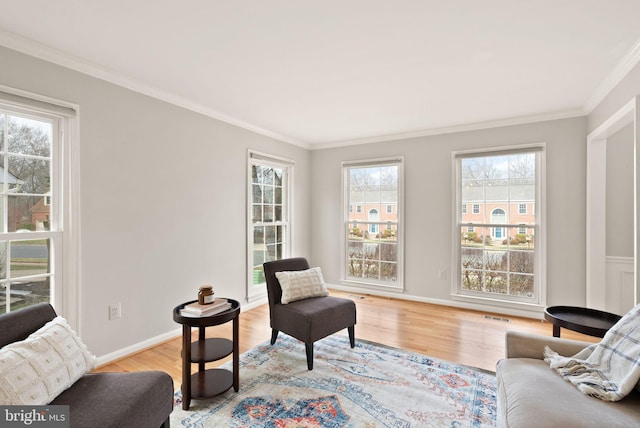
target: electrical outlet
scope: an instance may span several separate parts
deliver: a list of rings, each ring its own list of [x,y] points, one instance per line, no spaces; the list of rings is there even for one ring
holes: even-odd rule
[[[122,307],[120,302],[117,303],[109,305],[109,320],[111,320],[120,319],[122,315]]]

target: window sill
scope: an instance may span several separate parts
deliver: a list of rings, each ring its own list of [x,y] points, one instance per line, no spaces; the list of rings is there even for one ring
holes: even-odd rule
[[[385,291],[399,293],[404,293],[404,288],[402,284],[398,284],[397,286],[383,284],[371,282],[354,281],[346,280],[341,280],[338,284],[347,287],[350,289],[356,288],[370,290],[381,291]]]
[[[465,295],[452,293],[451,296],[452,300],[461,302],[470,303],[475,305],[490,306],[494,307],[497,309],[509,309],[539,314],[543,313],[546,306],[542,304],[504,300],[495,298],[475,296]]]

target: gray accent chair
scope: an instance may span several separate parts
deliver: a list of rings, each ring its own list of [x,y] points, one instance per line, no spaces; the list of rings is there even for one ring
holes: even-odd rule
[[[173,380],[168,374],[160,371],[146,371],[126,373],[88,373],[54,399],[50,404],[55,405],[69,405],[69,420],[71,428],[101,427],[108,428],[134,427],[139,428],[169,428],[170,423],[169,416],[173,409]],[[0,315],[0,348],[14,342],[23,340],[56,317],[56,312],[49,303],[42,303]]]
[[[315,297],[283,304],[281,303],[282,291],[280,284],[275,274],[282,271],[297,271],[309,269],[309,263],[304,257],[278,260],[264,263],[263,267],[267,286],[270,314],[270,324],[272,329],[271,344],[275,344],[279,332],[281,331],[305,343],[308,370],[313,370],[313,348],[314,342],[346,328],[348,331],[351,348],[355,347],[356,306],[352,300],[333,296]]]

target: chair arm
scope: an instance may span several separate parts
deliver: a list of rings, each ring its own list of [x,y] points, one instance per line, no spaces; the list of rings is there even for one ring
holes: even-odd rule
[[[564,356],[572,356],[593,343],[581,341],[545,336],[513,331],[507,331],[505,338],[506,358],[523,358],[544,359],[543,353],[546,344],[557,353]]]

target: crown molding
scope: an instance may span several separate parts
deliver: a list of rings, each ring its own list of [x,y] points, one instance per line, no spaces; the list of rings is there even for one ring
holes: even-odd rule
[[[580,108],[570,110],[534,115],[516,117],[496,120],[455,125],[447,127],[436,128],[404,133],[392,134],[367,138],[350,140],[338,142],[323,143],[319,143],[312,146],[310,150],[317,150],[383,142],[447,134],[457,133],[517,125],[563,119],[585,116],[584,110]]]
[[[640,38],[632,47],[612,71],[597,88],[585,104],[584,107],[586,114],[590,114],[598,105],[628,74],[640,61]]]
[[[59,65],[117,85],[128,89],[212,118],[256,133],[273,139],[301,147],[310,150],[310,145],[306,143],[268,130],[251,124],[180,96],[128,77],[111,69],[96,64],[92,62],[69,54],[51,47],[0,29],[0,45],[27,55]]]

